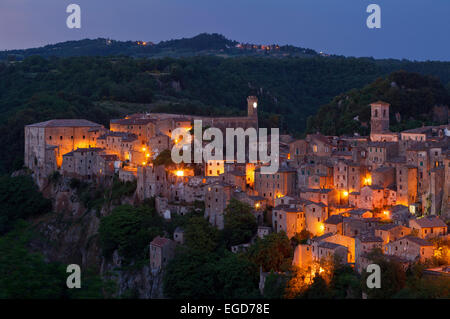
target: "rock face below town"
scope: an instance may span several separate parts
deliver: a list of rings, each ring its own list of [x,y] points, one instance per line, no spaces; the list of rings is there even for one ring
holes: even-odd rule
[[[101,215],[108,215],[113,207],[103,207],[99,210],[93,209],[87,210],[78,199],[75,191],[69,187],[70,181],[61,177],[58,181],[49,183],[43,191],[45,196],[52,199],[54,212],[32,221],[36,231],[39,235],[31,241],[31,248],[42,253],[48,261],[56,261],[65,264],[79,264],[82,270],[90,269],[101,275],[104,280],[113,280],[117,289],[114,297],[151,298],[163,298],[162,289],[162,277],[161,273],[152,274],[149,266],[132,266],[122,269],[120,256],[116,252],[111,260],[107,260],[103,257],[98,237],[98,230]],[[126,198],[125,202],[130,201]]]
[[[121,267],[121,259],[116,250],[113,255],[112,261],[102,261],[101,272],[105,280],[113,280],[117,286],[117,296],[128,298],[158,299],[163,298],[162,285],[162,272],[151,272],[150,265],[146,265],[138,267],[132,265],[126,267],[126,270]]]

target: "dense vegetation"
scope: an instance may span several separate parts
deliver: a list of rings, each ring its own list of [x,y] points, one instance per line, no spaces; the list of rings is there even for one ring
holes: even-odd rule
[[[143,259],[148,257],[148,245],[157,235],[163,235],[164,222],[162,217],[156,212],[154,208],[146,205],[138,207],[134,207],[130,205],[123,205],[115,208],[110,215],[102,218],[99,228],[100,241],[103,249],[103,254],[109,258],[116,249],[121,256],[125,257],[125,260],[136,259]]]
[[[0,299],[19,298],[19,299],[28,298],[40,299],[49,298],[101,298],[111,292],[109,283],[104,283],[98,275],[90,271],[83,271],[83,284],[81,289],[71,290],[66,287],[67,272],[64,265],[59,262],[47,262],[42,254],[34,252],[30,246],[30,240],[36,236],[31,223],[26,223],[23,218],[34,219],[51,212],[51,202],[42,196],[29,176],[21,176],[17,177],[1,176],[0,181]]]
[[[90,56],[80,56],[67,58],[30,56],[22,61],[13,63],[0,63],[0,131],[1,141],[8,146],[8,151],[0,154],[0,171],[9,171],[20,168],[23,162],[23,127],[28,124],[55,118],[85,118],[108,126],[109,120],[134,112],[155,111],[209,115],[246,115],[246,96],[253,93],[260,98],[259,111],[261,127],[280,127],[282,131],[299,135],[305,131],[308,116],[316,114],[318,107],[347,91],[365,86],[379,78],[401,69],[436,76],[443,84],[450,83],[450,62],[418,62],[313,56],[280,58],[246,57],[225,58],[214,56],[195,56],[191,57],[150,59],[115,56],[98,57]],[[309,130],[322,129],[326,132],[364,130],[352,122],[353,116],[360,115],[363,120],[367,113],[361,111],[371,98],[392,98],[393,103],[409,93],[406,89],[399,95],[383,91],[390,79],[376,81],[370,92],[363,92],[365,98],[354,97],[358,91],[347,93],[357,100],[347,108],[336,109],[339,97],[323,108],[319,115],[310,121]],[[433,101],[444,103],[446,99],[434,94],[442,94],[442,87],[434,80],[425,81],[419,77],[410,77],[405,84],[431,89],[430,98],[423,94],[424,108],[428,114]],[[189,44],[188,38],[172,44],[176,46],[200,46],[203,44]],[[344,129],[334,130],[336,117]],[[401,120],[408,121],[411,114],[407,109]],[[418,125],[424,118],[420,117],[407,125]],[[87,44],[81,42],[76,44],[82,47]],[[205,42],[201,38],[192,41]]]
[[[115,56],[122,55],[126,56],[151,58],[160,57],[181,57],[197,55],[243,56],[247,55],[254,56],[264,56],[275,57],[283,55],[296,56],[314,56],[319,55],[314,50],[296,47],[289,45],[279,46],[275,51],[259,50],[250,45],[245,49],[236,48],[238,42],[230,40],[219,34],[211,34],[203,33],[191,38],[186,38],[164,41],[157,44],[146,41],[118,41],[103,38],[93,39],[86,39],[78,41],[69,41],[37,48],[21,50],[0,51],[0,60],[15,60],[34,55],[39,55],[45,57],[55,56],[60,57],[87,56]]]
[[[390,113],[391,130],[398,131],[428,125],[447,124],[448,118],[446,113],[440,114],[434,107],[450,106],[450,87],[445,88],[438,79],[428,76],[402,71],[393,73],[385,78],[380,78],[361,89],[353,89],[336,97],[328,104],[321,107],[315,116],[308,119],[308,132],[314,132],[318,131],[328,135],[337,135],[358,133],[366,136],[369,132],[370,114],[370,103],[381,100],[391,104]]]
[[[21,176],[13,178],[6,176],[0,176],[0,235],[1,235],[11,230],[15,224],[17,220],[38,216],[51,211],[51,201],[44,198],[38,190],[30,176]]]
[[[177,218],[176,223],[185,230],[185,245],[178,248],[176,256],[168,265],[164,278],[164,292],[170,298],[255,298],[259,296],[258,283],[260,267],[265,271],[286,271],[289,267],[293,252],[290,242],[285,233],[271,234],[263,239],[256,238],[256,224],[255,217],[249,213],[247,205],[234,199],[227,208],[227,212],[230,216],[225,221],[225,226],[223,230],[219,230],[205,220],[202,213],[195,213]],[[230,245],[244,244],[252,240],[257,240],[250,250],[234,254],[229,251]]]

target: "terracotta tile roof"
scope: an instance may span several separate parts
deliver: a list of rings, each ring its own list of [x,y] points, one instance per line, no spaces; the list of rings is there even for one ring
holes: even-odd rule
[[[171,243],[172,241],[170,239],[158,236],[155,238],[154,238],[150,244],[156,246],[163,247]]]

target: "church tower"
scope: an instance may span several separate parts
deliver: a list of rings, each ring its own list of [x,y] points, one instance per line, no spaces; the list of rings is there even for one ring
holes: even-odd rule
[[[389,110],[390,104],[382,101],[378,101],[371,104],[371,133],[384,133],[389,132]]]
[[[248,117],[258,117],[257,113],[258,103],[258,98],[255,96],[250,96],[247,98],[248,106]]]

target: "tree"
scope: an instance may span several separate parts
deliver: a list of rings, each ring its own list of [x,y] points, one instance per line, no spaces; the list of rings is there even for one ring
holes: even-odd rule
[[[312,237],[312,234],[308,231],[305,229],[304,229],[300,232],[295,234],[294,237],[291,238],[291,242],[293,242],[294,246],[301,244],[306,244],[307,240]]]
[[[274,273],[275,272],[271,272],[265,279],[264,290],[263,294],[264,298],[273,299],[280,299],[284,298],[287,281],[286,275]]]
[[[164,165],[164,166],[168,167],[173,165],[174,164],[171,157],[171,151],[169,150],[164,150],[153,160],[153,164],[156,166]]]
[[[185,242],[187,246],[195,250],[207,252],[214,252],[218,248],[219,244],[219,234],[218,230],[214,227],[202,216],[194,216],[186,223],[185,234]]]
[[[38,253],[33,253],[29,252],[26,246],[29,240],[31,234],[26,231],[27,225],[23,221],[17,223],[15,229],[2,237],[0,237],[0,299],[6,298],[17,299],[29,298],[44,299],[51,298],[49,299],[62,298],[65,294],[65,282],[66,276],[65,269],[62,264],[56,263],[46,263],[43,256]]]
[[[117,248],[119,254],[127,260],[134,258],[144,258],[148,253],[148,246],[154,237],[163,234],[164,221],[161,216],[157,213],[155,209],[147,206],[134,207],[130,205],[123,205],[115,208],[110,215],[104,217],[100,220],[99,233],[100,241],[104,255],[109,258]]]
[[[368,259],[372,261],[375,264],[379,265],[381,269],[381,289],[369,289],[366,284],[367,278],[370,274],[365,271],[363,271],[361,283],[362,289],[368,296],[370,298],[383,299],[387,299],[392,297],[403,288],[406,286],[406,274],[401,264],[394,260],[388,259],[385,257],[380,249],[373,249],[368,255]]]
[[[178,299],[217,299],[240,298],[254,298],[258,297],[257,287],[258,281],[257,273],[252,265],[246,259],[224,250],[214,253],[187,248],[182,248],[168,264],[163,280],[163,287],[165,296]]]
[[[309,299],[329,299],[333,296],[326,282],[322,276],[316,274],[311,285],[307,288],[305,292],[303,293],[302,298]]]
[[[230,202],[225,210],[223,235],[227,247],[248,242],[255,235],[257,228],[257,224],[255,216],[251,213],[252,209],[250,206],[235,199],[231,199]]]
[[[360,298],[361,296],[360,279],[356,273],[353,268],[346,264],[337,264],[334,268],[333,274],[330,285],[330,291],[333,298],[341,299],[348,298]]]
[[[11,231],[0,238],[0,299],[59,299],[63,298],[76,299],[84,299],[88,298],[97,299],[112,295],[112,287],[111,283],[104,282],[98,274],[90,270],[82,271],[82,285],[80,289],[68,289],[66,283],[67,276],[66,265],[58,262],[47,262],[42,254],[30,251],[29,247],[30,239],[37,235],[32,232],[29,224],[24,221],[17,221]]]
[[[251,246],[247,254],[248,258],[256,265],[262,267],[265,272],[271,271],[278,272],[286,271],[290,268],[291,260],[293,253],[292,247],[288,238],[284,232],[272,233],[261,239],[257,239],[256,243]]]
[[[50,212],[52,208],[51,201],[43,197],[37,188],[30,176],[24,176],[14,177],[4,176],[0,178],[0,234],[4,233],[10,230],[14,224],[16,220],[23,218],[27,218]]]

